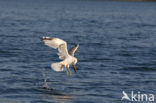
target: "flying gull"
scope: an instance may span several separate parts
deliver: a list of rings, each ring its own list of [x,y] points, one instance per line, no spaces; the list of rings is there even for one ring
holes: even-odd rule
[[[72,74],[69,68],[71,64],[72,65],[73,65],[74,70],[75,72],[77,71],[76,66],[75,66],[77,62],[77,58],[74,57],[74,53],[78,50],[79,44],[78,44],[70,49],[69,48],[69,52],[67,49],[67,45],[66,41],[63,40],[58,38],[47,37],[43,37],[41,38],[45,45],[46,45],[55,49],[58,49],[59,54],[58,52],[59,59],[63,60],[60,62],[53,63],[51,64],[51,68],[55,71],[65,71],[66,69],[67,75],[72,75]]]

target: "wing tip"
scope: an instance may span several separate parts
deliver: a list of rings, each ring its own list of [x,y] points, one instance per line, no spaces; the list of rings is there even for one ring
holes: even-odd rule
[[[44,36],[39,38],[43,41],[44,40],[53,40],[55,38]]]
[[[75,46],[79,47],[79,43]]]

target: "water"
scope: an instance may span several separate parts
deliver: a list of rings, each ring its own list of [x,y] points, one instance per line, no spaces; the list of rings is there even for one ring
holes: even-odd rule
[[[121,103],[121,98],[123,90],[129,93],[132,91],[144,93],[156,93],[156,12],[155,14],[156,6],[156,2],[116,2],[89,0],[72,0],[74,1],[66,0],[62,1],[48,0],[1,0],[0,3],[0,102],[3,103],[96,103]],[[43,44],[40,39],[41,36],[46,36],[62,38],[68,42],[68,48],[72,47],[75,43],[79,43],[80,47],[78,52],[75,56],[78,58],[77,73],[72,70],[73,75],[71,77],[66,75],[66,72],[59,72],[57,73],[50,69],[50,63],[59,61],[59,60],[56,54],[58,51],[48,47]]]

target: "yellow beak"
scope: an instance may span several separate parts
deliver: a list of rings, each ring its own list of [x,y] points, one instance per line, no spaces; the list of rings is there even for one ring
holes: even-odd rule
[[[74,71],[77,72],[77,70],[75,64],[73,64]]]

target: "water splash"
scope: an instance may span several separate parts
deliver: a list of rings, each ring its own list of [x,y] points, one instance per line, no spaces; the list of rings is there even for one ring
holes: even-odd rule
[[[44,84],[43,84],[42,88],[47,89],[51,90],[49,89],[51,89],[48,85],[46,75],[44,71],[42,71],[42,75],[44,80]]]

